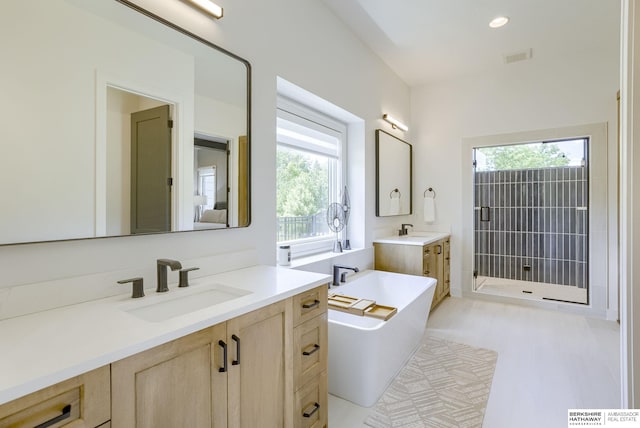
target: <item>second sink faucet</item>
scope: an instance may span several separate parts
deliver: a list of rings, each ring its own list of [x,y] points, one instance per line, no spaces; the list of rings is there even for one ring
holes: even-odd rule
[[[181,262],[175,260],[167,259],[157,259],[157,287],[156,292],[166,292],[169,290],[167,284],[167,267],[171,268],[172,271],[178,270],[182,268]]]
[[[407,226],[413,227],[413,225],[411,224],[403,224],[402,223],[401,228],[398,232],[400,237],[401,236],[406,236],[408,233]]]
[[[346,272],[342,273],[342,275],[340,275],[340,269],[346,269],[351,270],[357,273],[360,270],[356,267],[354,267],[339,265],[333,265],[333,280],[332,285],[334,286],[338,286],[340,282],[346,282]]]

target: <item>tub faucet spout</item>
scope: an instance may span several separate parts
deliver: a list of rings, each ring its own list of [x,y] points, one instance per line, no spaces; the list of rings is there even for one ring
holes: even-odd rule
[[[172,271],[182,269],[181,263],[179,261],[167,259],[157,259],[157,287],[156,292],[166,292],[169,290],[167,284],[167,267],[171,268]]]
[[[340,275],[340,270],[342,269],[351,270],[357,273],[360,270],[356,267],[347,266],[341,265],[333,265],[333,277],[332,286],[336,286],[340,285],[340,282],[346,282],[346,272],[341,273]]]

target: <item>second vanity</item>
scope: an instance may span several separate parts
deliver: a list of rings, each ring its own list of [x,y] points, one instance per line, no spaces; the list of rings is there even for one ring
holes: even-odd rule
[[[450,234],[441,232],[413,232],[410,234],[381,238],[374,240],[375,256],[375,269],[379,270],[431,277],[437,280],[436,288],[432,302],[431,309],[437,306],[450,292]]]
[[[7,346],[0,356],[0,426],[70,426],[136,427],[191,426],[233,427],[248,426],[325,427],[327,422],[327,284],[330,278],[326,275],[265,266],[256,266],[194,279],[190,287],[181,290],[174,285],[169,292],[137,299],[122,295],[0,321],[0,335]],[[221,303],[185,312],[175,307],[184,306],[189,310],[198,300],[222,298]],[[167,311],[162,300],[176,300]]]

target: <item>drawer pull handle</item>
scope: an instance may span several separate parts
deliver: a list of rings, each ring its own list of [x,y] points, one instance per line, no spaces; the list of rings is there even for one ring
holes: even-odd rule
[[[308,356],[313,354],[313,353],[317,352],[320,347],[320,345],[316,344],[314,344],[312,349],[309,351],[304,351],[301,353],[305,356]]]
[[[34,427],[35,428],[46,428],[54,425],[61,421],[65,420],[71,416],[71,405],[69,404],[62,409],[62,414]]]
[[[228,356],[227,345],[224,341],[220,340],[219,340],[218,344],[222,347],[223,351],[223,360],[224,362],[223,367],[219,368],[219,373],[227,372],[228,368]]]
[[[233,339],[236,343],[236,360],[234,360],[232,361],[232,365],[239,365],[240,363],[240,338],[234,334],[232,336],[232,341]]]
[[[315,299],[313,303],[306,303],[302,305],[302,308],[307,309],[309,309],[317,307],[320,305],[320,301],[316,299]]]
[[[309,411],[305,410],[303,413],[303,415],[305,418],[309,418],[320,408],[320,404],[316,402],[316,403],[313,404],[313,410]]]

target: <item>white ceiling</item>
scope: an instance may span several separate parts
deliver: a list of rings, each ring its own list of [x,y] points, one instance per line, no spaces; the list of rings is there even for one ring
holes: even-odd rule
[[[620,6],[618,0],[367,0],[321,0],[328,6],[376,53],[411,87],[435,81],[484,72],[507,66],[502,56],[529,49],[533,49],[533,59],[557,60],[569,55],[592,54],[618,48]],[[508,16],[512,20],[500,29],[489,29],[488,22],[498,15]]]

